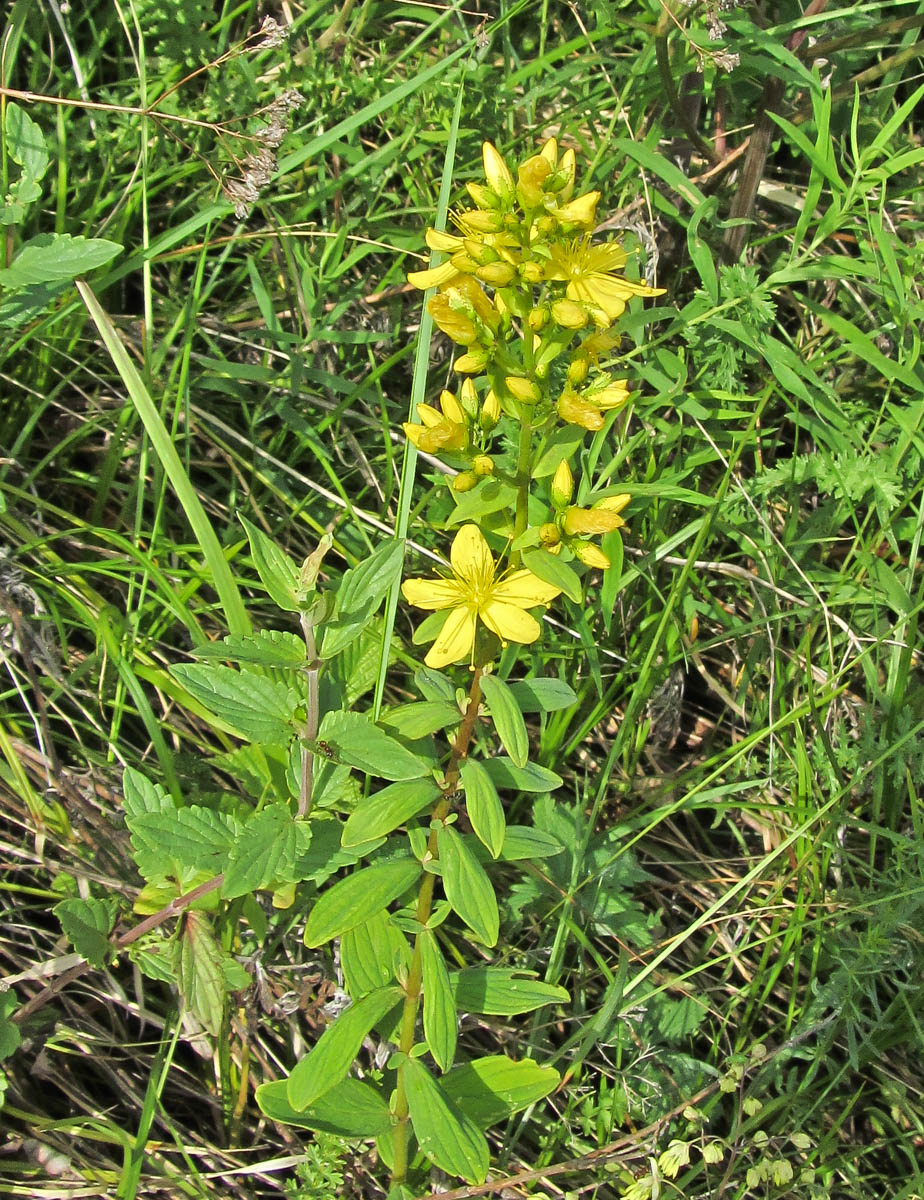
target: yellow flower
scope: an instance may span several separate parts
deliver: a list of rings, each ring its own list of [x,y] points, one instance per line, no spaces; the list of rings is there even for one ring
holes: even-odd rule
[[[445,389],[440,396],[442,412],[424,403],[416,405],[421,424],[404,423],[403,428],[408,439],[423,453],[437,454],[441,451],[458,451],[463,449],[468,441],[467,422],[463,411],[456,397]]]
[[[547,279],[567,282],[566,295],[568,299],[588,305],[596,323],[602,328],[606,328],[624,313],[627,301],[634,295],[651,296],[663,294],[664,289],[656,289],[627,279],[616,273],[624,267],[627,257],[625,251],[615,242],[592,244],[587,236],[565,245],[551,245],[550,250],[550,263],[546,270]]]
[[[409,579],[401,586],[405,599],[414,606],[433,611],[452,610],[425,659],[427,666],[440,668],[471,656],[474,647],[477,624],[479,620],[503,642],[532,644],[541,634],[541,624],[526,610],[552,602],[561,589],[542,581],[528,570],[522,569],[497,575],[497,567],[486,541],[477,526],[470,524],[462,527],[454,539],[450,554],[452,578]]]
[[[563,530],[568,537],[604,534],[623,527],[626,523],[619,514],[632,498],[628,493],[612,497],[608,497],[589,509],[574,507],[569,508],[565,514],[563,524]]]

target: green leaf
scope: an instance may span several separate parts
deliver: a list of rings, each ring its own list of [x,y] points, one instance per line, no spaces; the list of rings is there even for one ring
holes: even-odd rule
[[[435,669],[427,667],[421,667],[414,673],[414,683],[427,701],[445,701],[455,704],[456,690],[454,684],[445,674]]]
[[[307,652],[304,641],[296,635],[285,631],[273,630],[262,630],[252,635],[229,635],[216,642],[211,642],[195,648],[192,652],[199,659],[222,659],[239,663],[254,663],[269,667],[301,669],[305,666]]]
[[[307,850],[310,843],[311,826],[306,822],[297,822],[292,816],[288,806],[282,802],[268,805],[248,818],[239,837],[234,840],[225,870],[225,877],[221,892],[223,899],[230,899],[267,887],[275,881],[290,881],[289,875],[299,855]]]
[[[441,825],[438,831],[439,858],[441,863],[443,884],[447,899],[453,909],[481,940],[488,946],[496,945],[499,928],[499,919],[495,892],[483,868],[461,835],[451,826]]]
[[[542,1066],[529,1059],[515,1061],[502,1056],[489,1056],[457,1067],[448,1073],[441,1082],[443,1092],[472,1118],[478,1126],[484,1128],[502,1121],[548,1095],[558,1086],[560,1075],[554,1067]]]
[[[488,1145],[483,1135],[458,1104],[448,1096],[419,1060],[409,1058],[402,1067],[412,1126],[421,1150],[441,1169],[472,1184],[479,1184],[485,1181],[490,1161]]]
[[[460,773],[465,793],[466,810],[476,835],[496,860],[503,846],[506,826],[504,812],[491,777],[478,760],[466,759],[461,766]]]
[[[313,1104],[300,1111],[295,1110],[288,1101],[286,1079],[263,1084],[256,1089],[256,1098],[259,1108],[270,1120],[349,1138],[373,1137],[390,1132],[391,1120],[386,1102],[369,1084],[353,1078],[345,1078],[328,1091]]]
[[[357,999],[392,982],[399,967],[409,967],[410,952],[406,938],[386,911],[382,910],[364,922],[343,934],[340,947],[341,963],[348,991],[353,998]]]
[[[507,682],[521,713],[542,712],[550,712],[568,708],[578,703],[578,697],[572,688],[565,682],[555,677],[539,677]]]
[[[583,604],[583,592],[580,577],[572,567],[544,548],[523,549],[521,556],[523,565],[541,580],[558,588],[576,604]]]
[[[416,859],[401,859],[364,868],[339,881],[321,895],[309,914],[305,936],[305,946],[317,947],[368,920],[403,893],[418,878],[421,868]]]
[[[220,1032],[224,1010],[225,987],[224,960],[226,956],[217,942],[210,921],[201,912],[187,909],[182,924],[182,933],[177,964],[177,985],[186,1006],[207,1032],[216,1038]]]
[[[21,167],[23,179],[35,183],[42,179],[47,169],[49,160],[44,133],[39,125],[31,118],[26,109],[11,100],[7,103],[4,129],[7,151],[12,159]]]
[[[571,997],[565,988],[524,976],[522,972],[504,968],[475,967],[452,973],[449,978],[457,1010],[465,1012],[510,1016],[533,1011],[549,1003],[568,1003]]]
[[[0,991],[0,1061],[10,1057],[20,1046],[22,1038],[18,1025],[10,1019],[13,1013],[17,1010],[20,1003],[14,989],[4,992]]]
[[[448,973],[434,931],[425,928],[419,935],[419,945],[421,956],[423,991],[423,1021],[425,1038],[433,1058],[443,1072],[449,1071],[455,1056],[457,1033],[457,1015]]]
[[[319,738],[329,744],[338,760],[360,769],[369,774],[395,781],[415,779],[430,775],[429,765],[378,727],[366,715],[352,712],[333,711],[326,713],[321,722]]]
[[[549,857],[562,853],[566,848],[560,841],[547,832],[534,827],[514,825],[507,827],[503,846],[499,857],[504,861],[514,861]]]
[[[108,262],[123,250],[119,244],[102,239],[91,239],[63,234],[41,234],[25,243],[8,268],[0,270],[0,286],[13,289],[37,285],[69,282],[79,275],[84,275]]]
[[[513,693],[506,683],[495,676],[485,674],[481,680],[481,687],[490,708],[491,717],[499,737],[514,764],[519,767],[524,767],[528,760],[529,743],[526,725]]]
[[[357,566],[345,572],[337,593],[337,615],[334,620],[326,623],[320,652],[322,658],[333,658],[360,636],[379,607],[383,598],[401,573],[404,555],[404,542],[400,538],[384,543]]]
[[[413,702],[396,706],[384,712],[380,718],[380,723],[392,729],[401,736],[410,740],[416,740],[453,725],[457,725],[461,720],[460,712],[454,701],[438,701]]]
[[[262,745],[286,743],[294,733],[293,718],[297,700],[294,690],[284,684],[259,674],[217,664],[177,664],[171,668],[171,673],[192,695],[236,733]]]
[[[386,835],[405,823],[423,809],[434,803],[440,794],[439,788],[432,778],[397,782],[361,801],[347,821],[342,834],[342,845],[346,847],[362,844],[372,839]]]
[[[95,967],[105,967],[111,959],[113,952],[108,936],[113,926],[117,905],[117,901],[105,901],[94,898],[75,898],[62,901],[55,906],[53,910],[76,951]]]
[[[376,1023],[403,998],[404,992],[399,986],[382,988],[369,994],[346,1009],[325,1031],[305,1058],[296,1064],[287,1082],[286,1094],[289,1104],[299,1112],[308,1108],[344,1078],[352,1065],[364,1040]]]
[[[130,826],[135,859],[140,872],[146,879],[168,873],[172,862],[188,868],[197,868],[216,874],[223,870],[229,854],[235,846],[239,835],[239,823],[228,815],[198,805],[166,812],[146,814],[133,819]]]
[[[146,813],[177,811],[176,806],[172,798],[161,785],[151,782],[140,772],[128,766],[123,773],[123,806],[126,822],[130,827],[133,819]]]
[[[295,561],[270,538],[240,514],[238,515],[247,535],[256,570],[271,599],[281,609],[292,612],[299,612],[298,596],[299,569]]]
[[[555,790],[562,785],[563,781],[557,774],[535,763],[528,763],[523,767],[519,767],[506,757],[500,756],[486,760],[485,767],[498,789],[531,792],[546,792]]]

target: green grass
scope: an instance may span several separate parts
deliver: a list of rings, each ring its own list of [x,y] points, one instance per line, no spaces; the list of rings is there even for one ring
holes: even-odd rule
[[[3,84],[19,91],[52,150],[40,200],[6,230],[6,263],[28,237],[54,232],[115,240],[123,254],[25,320],[0,325],[0,551],[2,860],[0,941],[22,1044],[3,1025],[6,1137],[0,1177],[9,1196],[273,1196],[302,1161],[301,1197],[380,1196],[382,1175],[358,1146],[339,1152],[259,1119],[252,1088],[282,1075],[323,1027],[336,966],[302,945],[303,908],[266,912],[265,937],[245,923],[237,946],[255,980],[216,1047],[179,1025],[173,990],[120,963],[68,977],[68,945],[51,907],[72,895],[118,900],[120,934],[132,929],[139,885],[121,815],[122,768],[138,766],[178,795],[212,796],[236,784],[207,758],[236,744],[180,704],[168,667],[204,641],[278,619],[258,582],[238,513],[303,558],[330,529],[332,577],[369,555],[407,511],[413,570],[444,548],[445,491],[432,464],[419,460],[413,490],[400,473],[422,305],[403,275],[423,262],[423,230],[437,212],[455,102],[461,96],[452,192],[479,175],[482,138],[519,158],[551,133],[578,149],[583,177],[603,192],[599,211],[669,291],[625,320],[625,371],[638,387],[626,422],[597,436],[581,463],[583,496],[615,484],[633,493],[623,559],[580,608],[563,601],[534,668],[571,679],[581,703],[532,726],[539,761],[567,780],[553,805],[520,800],[510,819],[535,822],[567,841],[568,853],[505,881],[498,963],[532,968],[570,989],[574,1005],[530,1018],[466,1022],[461,1039],[471,1050],[550,1056],[567,1085],[496,1135],[497,1176],[527,1172],[523,1195],[615,1197],[675,1138],[695,1148],[661,1196],[847,1198],[923,1196],[924,687],[920,650],[924,387],[920,3],[844,6],[801,19],[792,4],[719,12],[728,32],[711,42],[704,8],[529,1],[491,6],[482,46],[476,7],[373,3],[305,6],[283,47],[239,55],[194,76],[260,26],[258,5],[208,6],[79,4],[62,16],[17,1],[4,19]],[[215,179],[234,177],[264,108],[291,86],[303,91],[273,179],[246,220],[232,217]],[[760,182],[747,247],[735,257],[728,215],[751,170]],[[412,624],[399,608],[388,698],[403,698]],[[449,344],[437,336],[426,359],[428,397],[448,379]],[[772,95],[766,158],[740,153]],[[706,1164],[695,1145],[721,1139],[723,1161]],[[741,56],[730,72],[715,63],[716,50]],[[776,1162],[779,1183],[747,1174]],[[3,193],[19,170],[3,153]],[[787,49],[799,29],[819,40]]]

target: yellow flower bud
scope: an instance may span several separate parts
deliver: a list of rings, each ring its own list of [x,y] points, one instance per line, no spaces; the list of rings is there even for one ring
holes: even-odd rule
[[[479,419],[481,427],[486,433],[494,429],[501,417],[501,407],[499,399],[493,390],[489,390],[484,401]]]
[[[468,302],[481,321],[490,328],[496,330],[500,322],[499,312],[477,281],[468,275],[459,275],[449,290],[450,296],[454,290]]]
[[[558,526],[552,522],[544,523],[539,529],[538,534],[540,542],[547,549],[557,548],[561,540],[561,535]]]
[[[572,359],[567,371],[567,378],[570,384],[578,384],[583,383],[587,376],[589,369],[589,364],[586,357],[577,356]]]
[[[556,178],[562,178],[563,182],[558,190],[558,197],[561,203],[565,203],[570,199],[575,187],[576,173],[576,157],[573,149],[568,149],[563,154],[556,173]]]
[[[601,355],[619,346],[621,339],[620,335],[604,329],[596,332],[585,338],[579,350],[594,361]]]
[[[466,183],[466,189],[478,208],[485,210],[493,210],[497,208],[499,201],[499,197],[487,187],[481,184],[475,183]]]
[[[458,220],[461,227],[465,230],[483,234],[496,233],[504,228],[503,216],[499,213],[475,209],[465,211],[459,214]]]
[[[503,262],[493,262],[478,268],[474,273],[478,279],[494,287],[505,287],[516,277],[516,270],[511,264]]]
[[[436,325],[454,341],[461,345],[468,346],[476,342],[478,337],[478,328],[468,315],[453,308],[450,298],[446,293],[439,293],[431,299],[427,307]]]
[[[480,477],[484,476],[493,475],[495,467],[494,461],[489,455],[476,455],[472,461],[472,469],[475,475]]]
[[[567,390],[559,398],[557,405],[557,413],[563,421],[593,431],[599,430],[604,424],[603,416],[596,407],[588,404],[575,393]]]
[[[440,404],[443,415],[450,421],[456,424],[465,424],[465,414],[455,395],[451,391],[443,390],[440,396]]]
[[[563,459],[559,464],[554,474],[551,489],[552,500],[556,508],[563,509],[570,504],[573,495],[574,487],[573,473],[567,460]]]
[[[478,410],[478,398],[474,383],[471,379],[465,379],[461,386],[459,398],[461,406],[464,411],[465,415],[473,419],[477,416]]]
[[[537,238],[543,238],[548,237],[556,232],[556,223],[553,217],[545,214],[536,221],[533,227]]]
[[[473,274],[478,270],[479,264],[478,260],[470,255],[463,249],[453,254],[450,260],[451,265],[459,272],[465,274]]]
[[[465,492],[472,489],[478,483],[478,476],[472,471],[465,471],[458,474],[453,478],[451,486],[454,491],[459,492]]]
[[[576,541],[571,544],[571,548],[578,560],[588,567],[604,570],[609,568],[611,564],[607,555],[594,544],[584,541]]]
[[[540,150],[540,155],[548,161],[553,171],[558,165],[558,146],[557,141],[554,137],[548,139],[543,145]]]
[[[457,372],[469,374],[474,374],[482,371],[487,364],[489,355],[485,348],[478,346],[470,350],[455,361],[454,366]]]
[[[591,535],[598,535],[610,532],[624,526],[625,523],[618,513],[599,508],[589,509],[573,507],[566,511],[563,523],[564,531],[568,537]]]
[[[586,399],[604,411],[621,407],[628,401],[630,395],[626,380],[618,380],[599,388],[591,388],[585,394]]]
[[[600,198],[600,191],[591,191],[559,207],[555,215],[560,224],[578,226],[585,229],[592,229],[595,223],[595,213],[597,204]]]
[[[563,328],[577,330],[587,324],[589,318],[586,309],[577,302],[566,299],[559,299],[551,304],[551,313],[554,320]]]
[[[544,274],[543,267],[539,262],[531,260],[521,263],[518,268],[520,276],[526,283],[534,285],[539,283],[543,280]]]
[[[631,494],[626,493],[604,498],[593,505],[594,510],[604,510],[609,512],[618,514],[628,505],[631,500]]]
[[[532,380],[514,376],[507,376],[504,381],[508,389],[515,398],[523,403],[530,404],[537,404],[541,398],[541,391]]]
[[[539,306],[532,309],[527,318],[527,323],[529,328],[532,332],[537,333],[541,331],[547,322],[549,314],[549,309],[545,306]]]
[[[485,141],[482,147],[482,152],[484,171],[488,186],[505,204],[512,200],[514,189],[514,183],[512,175],[503,158],[491,142]]]
[[[480,265],[497,261],[499,255],[492,248],[474,238],[466,237],[462,240],[462,249],[467,256]]]
[[[547,159],[541,155],[534,155],[518,167],[518,176],[517,193],[522,205],[526,209],[539,207],[543,203],[544,197],[543,184],[552,171],[552,167]]]

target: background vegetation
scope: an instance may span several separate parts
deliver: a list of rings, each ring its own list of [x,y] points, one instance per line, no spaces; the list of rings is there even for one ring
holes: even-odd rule
[[[574,1006],[515,1021],[471,1022],[462,1035],[484,1052],[543,1050],[565,1074],[562,1090],[507,1128],[497,1149],[512,1195],[646,1196],[661,1153],[661,1196],[921,1197],[924,1193],[924,808],[924,697],[918,641],[924,450],[921,3],[701,5],[644,2],[283,5],[287,43],[264,47],[259,5],[155,0],[36,5],[14,0],[4,16],[0,83],[44,132],[50,156],[35,199],[16,208],[22,166],[2,147],[6,267],[27,238],[53,233],[109,239],[124,249],[89,281],[152,397],[259,625],[264,604],[238,513],[303,557],[331,529],[335,576],[387,537],[395,516],[420,295],[405,284],[435,210],[453,104],[463,95],[455,181],[478,177],[482,138],[519,159],[550,134],[576,148],[603,215],[669,293],[634,317],[625,364],[638,389],[622,443],[594,442],[585,477],[633,491],[624,557],[598,584],[603,616],[559,627],[543,666],[580,682],[580,704],[535,726],[542,761],[568,783],[533,819],[570,848],[505,893],[498,959],[570,988]],[[112,968],[81,970],[52,908],[71,896],[117,900],[124,935],[140,885],[121,815],[121,770],[131,765],[203,799],[234,782],[204,766],[214,734],[177,700],[168,670],[198,636],[225,633],[203,557],[106,345],[73,287],[35,296],[0,274],[0,496],[2,949],[6,1119],[0,1170],[7,1196],[274,1196],[285,1186],[306,1199],[382,1195],[370,1158],[323,1137],[308,1139],[258,1118],[252,1088],[281,1074],[325,1025],[337,963],[303,948],[304,907],[272,913],[233,950],[253,978],[216,1045],[178,1018],[172,990],[141,975],[126,952]],[[425,466],[412,500],[416,553],[432,547],[447,505],[437,472]],[[430,347],[433,392],[447,379],[450,344],[439,336]]]

